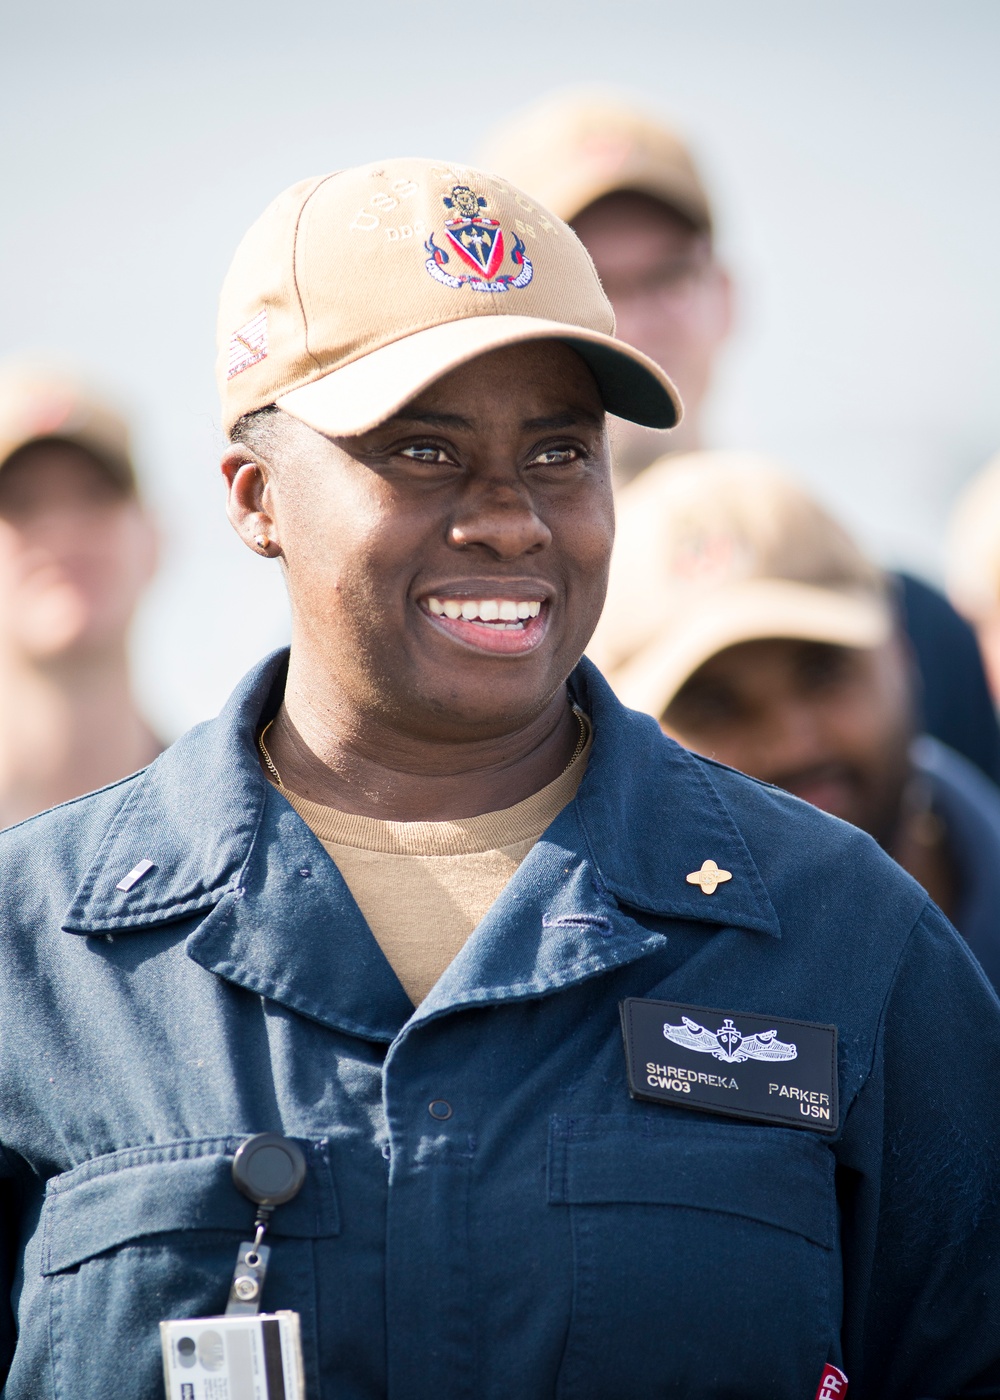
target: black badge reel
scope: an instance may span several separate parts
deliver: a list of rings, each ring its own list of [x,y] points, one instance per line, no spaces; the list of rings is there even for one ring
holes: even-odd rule
[[[257,1206],[254,1240],[241,1242],[224,1317],[163,1321],[160,1326],[167,1400],[305,1400],[299,1315],[288,1310],[262,1315],[259,1310],[271,1249],[262,1242],[274,1210],[297,1195],[305,1180],[306,1160],[296,1143],[275,1133],[262,1133],[243,1141],[234,1158],[232,1172],[235,1187]]]

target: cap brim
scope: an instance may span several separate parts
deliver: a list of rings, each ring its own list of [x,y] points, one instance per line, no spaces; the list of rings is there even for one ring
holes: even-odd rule
[[[671,428],[679,422],[683,411],[677,390],[661,368],[649,357],[608,335],[552,320],[512,315],[479,315],[430,327],[395,341],[277,398],[279,408],[328,436],[354,436],[380,425],[443,375],[489,351],[516,344],[555,339],[573,348],[591,369],[608,412],[651,428]]]
[[[870,650],[883,644],[892,633],[894,622],[889,600],[873,595],[850,594],[785,580],[759,579],[720,589],[685,613],[682,625],[651,641],[608,677],[622,703],[660,718],[684,683],[710,658],[732,646],[751,641],[769,639],[803,640]]]

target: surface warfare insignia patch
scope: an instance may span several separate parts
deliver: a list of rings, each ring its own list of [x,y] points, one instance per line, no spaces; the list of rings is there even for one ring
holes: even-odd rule
[[[731,1018],[726,1017],[722,1025],[715,1033],[685,1016],[681,1016],[682,1025],[663,1024],[663,1035],[676,1045],[702,1053],[710,1053],[714,1058],[730,1063],[742,1063],[748,1060],[785,1060],[797,1058],[797,1045],[778,1040],[774,1029],[746,1036],[737,1030]]]
[[[632,1097],[731,1116],[831,1133],[837,1131],[839,1116],[837,1089],[836,1027],[776,1017],[764,1017],[640,998],[627,998],[621,1005],[629,1089]]]
[[[445,220],[445,247],[436,245],[433,233],[424,245],[429,256],[425,263],[426,270],[438,282],[453,289],[459,289],[465,286],[479,292],[501,292],[526,287],[532,280],[533,268],[522,241],[515,232],[509,258],[517,272],[501,273],[506,247],[499,221],[482,214],[488,202],[467,186],[457,184],[443,201],[446,208],[454,212],[452,217]],[[453,271],[445,271],[446,265],[450,265]]]

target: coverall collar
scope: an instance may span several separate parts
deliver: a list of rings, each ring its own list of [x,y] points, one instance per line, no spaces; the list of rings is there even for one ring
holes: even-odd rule
[[[654,719],[623,707],[595,666],[585,657],[569,681],[577,701],[590,714],[595,730],[589,766],[577,795],[580,818],[605,889],[618,901],[645,912],[743,928],[780,937],[780,923],[761,875],[732,814],[711,779],[713,766],[665,737]],[[708,858],[733,876],[709,895],[686,877],[699,870]],[[663,861],[664,829],[668,832],[670,857]],[[660,812],[661,824],[649,821],[651,810]]]
[[[256,734],[263,717],[276,709],[287,666],[287,650],[270,655],[243,680],[217,720],[195,727],[122,789],[127,793],[62,923],[67,932],[86,935],[142,931],[201,916],[187,942],[188,955],[217,974],[324,1024],[377,1040],[392,1040],[414,1011],[335,866],[307,826],[264,777],[257,757]],[[421,1020],[463,1005],[536,997],[646,955],[666,942],[632,914],[671,916],[780,936],[779,922],[752,855],[710,778],[711,769],[665,738],[653,720],[622,708],[597,670],[585,659],[570,678],[574,696],[592,717],[594,738],[588,769],[576,799],[554,821],[416,1015]],[[686,879],[708,858],[733,875],[710,896]],[[153,864],[129,889],[117,887],[142,861]],[[658,809],[670,836],[665,862],[662,829],[648,819]]]

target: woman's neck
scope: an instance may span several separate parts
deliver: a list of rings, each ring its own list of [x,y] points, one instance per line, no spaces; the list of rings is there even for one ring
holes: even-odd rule
[[[513,733],[482,739],[429,739],[342,714],[336,707],[320,704],[290,682],[281,709],[265,733],[265,746],[283,787],[308,800],[355,815],[395,821],[447,821],[505,809],[545,787],[563,771],[577,747],[581,730],[563,687],[540,714]]]

